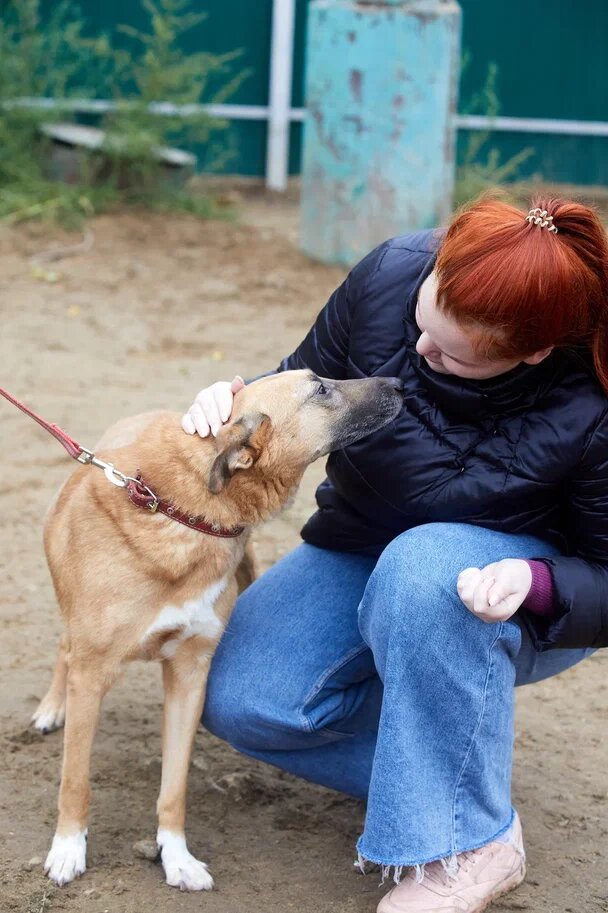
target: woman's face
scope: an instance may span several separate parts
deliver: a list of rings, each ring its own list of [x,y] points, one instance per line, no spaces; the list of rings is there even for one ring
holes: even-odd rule
[[[471,330],[466,330],[437,308],[437,279],[434,272],[429,275],[420,288],[415,316],[421,334],[416,345],[416,350],[426,361],[430,368],[439,373],[470,379],[487,379],[498,376],[511,370],[524,361],[530,364],[537,364],[552,350],[549,349],[525,359],[492,359],[475,351],[473,345],[473,340],[476,335],[478,340],[482,329],[476,334]]]

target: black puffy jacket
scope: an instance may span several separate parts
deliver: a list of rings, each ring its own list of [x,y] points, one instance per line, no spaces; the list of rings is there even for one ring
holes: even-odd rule
[[[608,401],[595,376],[587,350],[556,350],[538,366],[522,365],[505,375],[486,381],[472,381],[434,372],[414,350],[420,332],[414,318],[418,287],[432,269],[441,233],[425,231],[386,241],[356,266],[330,299],[300,347],[280,364],[279,370],[308,367],[322,376],[337,379],[397,375],[405,384],[405,407],[393,423],[366,439],[330,456],[327,466],[328,479],[317,490],[318,509],[302,530],[304,540],[319,547],[377,555],[398,533],[428,522],[463,522],[505,532],[530,534],[557,545],[565,557],[544,559],[552,572],[559,610],[551,621],[522,612],[537,648],[608,646]]]

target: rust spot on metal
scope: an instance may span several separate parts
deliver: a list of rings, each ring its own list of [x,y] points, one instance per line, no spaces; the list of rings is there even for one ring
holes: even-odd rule
[[[349,43],[355,43],[356,39],[356,32],[354,31],[349,31],[347,34],[347,39]]]
[[[361,70],[355,69],[351,69],[349,76],[349,86],[355,101],[360,102],[362,101],[362,86],[363,74]]]
[[[393,99],[393,106],[397,109],[401,109],[403,106],[405,102],[404,96],[402,95],[396,95]]]
[[[344,118],[345,121],[353,124],[355,129],[356,134],[359,135],[367,130],[361,117],[356,115],[351,115]]]
[[[327,149],[336,160],[342,160],[342,152],[331,134],[326,131],[323,114],[317,107],[310,106],[309,109],[309,115],[315,125],[319,139],[319,143]]]
[[[338,145],[332,137],[328,137],[326,140],[325,145],[328,150],[337,161],[343,161],[343,156],[342,151]]]
[[[413,10],[409,9],[409,0],[401,0],[401,2],[396,3],[389,0],[355,0],[354,4],[355,8],[371,12],[379,11],[388,13],[391,19],[397,14],[402,11],[419,19],[429,21],[437,18],[437,14]]]
[[[422,26],[425,26],[437,19],[437,15],[432,13],[425,13],[420,11],[412,10],[408,13],[416,18]]]

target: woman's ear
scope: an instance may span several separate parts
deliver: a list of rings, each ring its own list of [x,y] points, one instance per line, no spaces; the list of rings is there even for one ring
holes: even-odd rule
[[[538,351],[523,360],[524,364],[535,365],[540,363],[550,355],[554,348],[554,346],[551,346],[544,349]]]

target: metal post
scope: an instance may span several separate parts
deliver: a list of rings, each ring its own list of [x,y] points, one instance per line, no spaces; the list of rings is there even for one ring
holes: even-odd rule
[[[292,85],[295,0],[273,0],[271,51],[266,171],[266,185],[269,189],[281,191],[286,190],[288,175],[290,115]]]
[[[456,0],[314,0],[309,4],[306,73],[306,100],[308,113],[304,133],[301,218],[301,246],[306,253],[325,262],[351,264],[385,238],[414,230],[444,224],[451,210],[454,173],[454,120],[459,74],[460,8]]]

